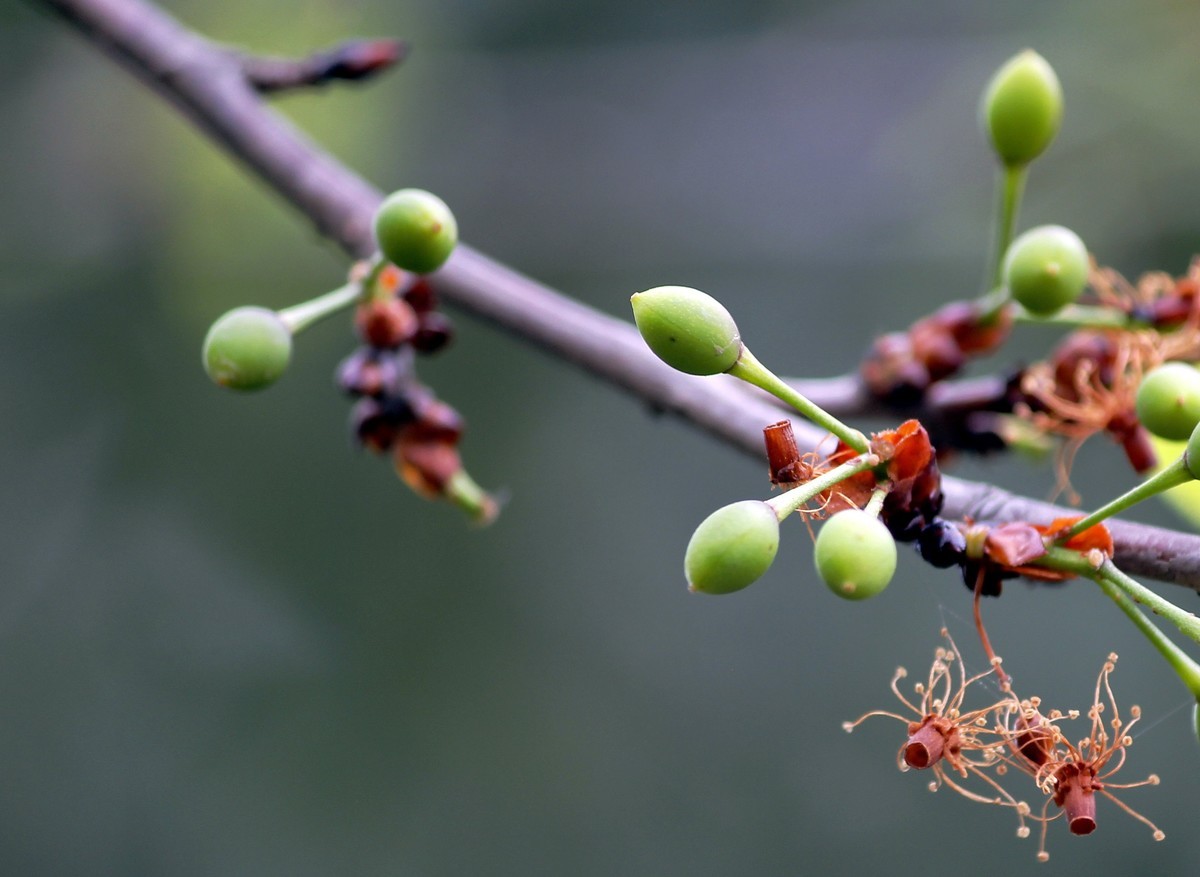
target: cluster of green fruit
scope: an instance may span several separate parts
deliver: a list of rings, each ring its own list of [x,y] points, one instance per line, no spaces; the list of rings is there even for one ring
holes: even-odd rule
[[[223,387],[245,391],[263,389],[280,378],[291,361],[293,336],[318,320],[359,301],[368,285],[364,278],[314,299],[279,311],[253,306],[240,307],[226,313],[213,324],[204,341],[202,357],[205,370],[213,381]],[[374,229],[383,260],[414,274],[427,274],[441,267],[453,251],[458,239],[457,223],[451,211],[440,198],[424,190],[406,189],[393,193],[383,201],[374,218]]]
[[[1012,239],[1021,191],[1030,163],[1045,151],[1057,135],[1062,113],[1062,92],[1054,71],[1038,54],[1026,50],[999,69],[985,92],[982,115],[986,133],[1000,163],[1002,183],[994,283],[977,308],[981,322],[998,316],[1003,309],[1018,307],[1033,318],[1050,317],[1075,304],[1088,283],[1091,259],[1077,234],[1059,225],[1039,226]],[[633,295],[632,304],[637,327],[652,352],[673,368],[692,375],[730,374],[772,393],[860,454],[858,468],[842,471],[842,479],[868,467],[884,473],[862,433],[839,422],[768,371],[746,348],[734,319],[718,301],[697,289],[666,285]],[[770,499],[734,502],[712,513],[695,531],[685,553],[685,575],[692,590],[721,595],[740,590],[763,576],[778,552],[780,522],[816,494],[817,481],[826,490],[824,478]],[[863,599],[880,593],[891,581],[897,562],[896,540],[881,517],[879,496],[863,507],[836,512],[818,531],[814,551],[816,571],[832,592],[847,599]],[[1164,477],[1147,482],[1147,489],[1162,489],[1200,476],[1200,371],[1189,364],[1171,361],[1146,374],[1137,396],[1137,415],[1146,428],[1157,435],[1175,440],[1190,439],[1189,448]]]

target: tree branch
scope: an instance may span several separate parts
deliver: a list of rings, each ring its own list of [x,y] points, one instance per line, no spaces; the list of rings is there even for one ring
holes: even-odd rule
[[[54,10],[190,117],[199,127],[313,222],[319,232],[337,242],[352,257],[367,257],[374,250],[371,221],[382,194],[314,144],[264,103],[240,55],[202,38],[144,0],[30,0]],[[500,264],[463,244],[433,279],[442,297],[563,359],[576,364],[646,401],[656,411],[667,411],[701,427],[727,443],[762,460],[762,427],[779,419],[779,409],[727,378],[703,379],[683,375],[666,367],[650,353],[630,324],[590,309]],[[1200,537],[1120,521],[1110,524],[1117,546],[1116,562],[1129,572],[1200,589]],[[1076,512],[1014,495],[995,487],[947,477],[945,517],[994,521],[1024,520],[1040,522]],[[824,436],[808,424],[796,424],[798,441],[814,448]],[[828,384],[825,389],[851,393],[853,387]]]

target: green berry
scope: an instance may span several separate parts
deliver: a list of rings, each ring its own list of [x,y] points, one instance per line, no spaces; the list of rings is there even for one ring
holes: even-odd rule
[[[203,364],[210,378],[219,385],[238,390],[254,390],[264,388],[278,379],[287,368],[291,355],[292,337],[286,325],[275,311],[259,307],[241,307],[228,312],[218,319],[210,328],[203,345]]]
[[[985,91],[982,109],[983,120],[991,143],[1002,162],[1010,168],[1025,166],[1046,150],[1054,139],[1060,127],[1063,105],[1061,86],[1053,68],[1037,52],[1026,50],[1013,57],[996,72]]]
[[[1136,396],[1136,410],[1139,421],[1154,435],[1170,440],[1179,441],[1188,439],[1200,420],[1200,371],[1191,365],[1183,362],[1168,362],[1152,370],[1143,377]]]
[[[738,362],[743,348],[737,325],[730,314],[716,299],[698,290],[677,286],[664,286],[633,294],[631,302],[637,327],[646,343],[657,356],[669,365],[682,372],[695,375],[712,375],[726,372]]]
[[[897,552],[895,542],[887,528],[877,517],[859,509],[849,509],[833,515],[821,528],[815,541],[814,556],[817,571],[830,589],[840,597],[856,600],[869,598],[879,593],[890,583],[897,565]]]
[[[376,237],[381,251],[388,260],[400,268],[419,274],[427,274],[439,268],[448,258],[456,245],[458,233],[456,220],[447,205],[436,195],[420,189],[403,189],[389,195],[381,204],[375,216],[374,225]]]
[[[1004,282],[1013,298],[1034,315],[1043,316],[1051,315],[1076,300],[1086,286],[1089,268],[1087,249],[1079,236],[1065,227],[1054,225],[1045,225],[1028,230],[1013,241],[1005,257],[1003,268]]]
[[[777,552],[779,540],[779,521],[775,512],[765,501],[747,500],[730,504],[715,511],[698,526],[690,540],[685,553],[685,573],[690,590],[712,594],[723,594],[741,590],[759,579],[771,565]]]
[[[1200,423],[1193,430],[1188,440],[1183,456],[1184,464],[1188,471],[1194,479],[1200,480]]]

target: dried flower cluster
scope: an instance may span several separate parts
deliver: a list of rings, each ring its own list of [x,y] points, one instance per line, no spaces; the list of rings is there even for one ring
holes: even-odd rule
[[[1155,841],[1166,836],[1151,821],[1118,798],[1113,791],[1158,784],[1159,778],[1153,774],[1138,782],[1116,783],[1111,778],[1123,768],[1133,738],[1130,732],[1141,716],[1138,706],[1130,707],[1128,719],[1123,719],[1109,681],[1118,656],[1110,653],[1098,677],[1092,703],[1082,718],[1091,723],[1086,737],[1073,741],[1067,729],[1069,723],[1082,719],[1080,711],[1043,710],[1040,698],[1017,698],[998,658],[993,657],[988,670],[968,676],[958,647],[943,628],[948,647],[938,647],[927,679],[914,685],[915,700],[906,695],[899,684],[908,674],[901,666],[892,678],[891,689],[910,715],[875,709],[842,726],[848,733],[869,717],[883,716],[904,722],[907,735],[896,756],[900,770],[930,770],[934,777],[930,784],[931,792],[945,786],[969,800],[1013,809],[1018,819],[1018,837],[1030,836],[1028,820],[1042,823],[1037,859],[1047,861],[1045,843],[1048,824],[1063,815],[1072,834],[1087,835],[1096,829],[1096,795],[1104,797],[1152,830]],[[968,691],[990,677],[995,682],[1000,697],[983,707],[966,708]],[[1031,778],[1033,791],[1045,799],[1039,813],[1008,789],[1017,774]]]

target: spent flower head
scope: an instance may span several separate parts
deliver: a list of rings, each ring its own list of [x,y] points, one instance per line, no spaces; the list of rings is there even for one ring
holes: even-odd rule
[[[969,800],[1014,808],[1018,818],[1018,837],[1026,837],[1030,833],[1024,819],[1031,812],[1028,804],[1013,797],[991,774],[1003,770],[1006,748],[1010,747],[1013,732],[991,716],[1014,709],[1011,693],[983,708],[967,709],[964,704],[969,689],[998,670],[999,658],[985,671],[968,676],[959,649],[946,629],[941,631],[949,646],[937,648],[927,679],[913,685],[914,700],[904,693],[899,683],[909,675],[904,667],[897,667],[890,688],[910,715],[876,709],[842,726],[849,733],[867,718],[881,716],[905,722],[907,737],[896,755],[900,770],[929,769],[935,777],[928,786],[932,792],[944,785]],[[986,787],[979,792],[967,787],[962,781],[972,779]]]
[[[1134,742],[1130,732],[1140,719],[1142,711],[1135,705],[1130,707],[1127,721],[1122,717],[1109,680],[1118,656],[1110,653],[1098,676],[1092,705],[1085,714],[1091,725],[1088,736],[1073,743],[1061,726],[1064,722],[1080,718],[1079,711],[1042,713],[1037,699],[1022,701],[1019,708],[1008,711],[1001,727],[1011,741],[1004,760],[1033,777],[1035,784],[1047,797],[1038,820],[1043,823],[1037,859],[1044,862],[1050,857],[1045,848],[1046,830],[1050,822],[1065,814],[1069,830],[1076,835],[1090,834],[1096,827],[1096,794],[1105,797],[1131,816],[1151,828],[1155,841],[1166,837],[1156,825],[1114,795],[1112,791],[1159,784],[1159,777],[1153,774],[1142,780],[1128,783],[1114,783],[1111,778],[1125,765],[1127,748]],[[1052,816],[1047,815],[1051,803],[1061,810]]]

